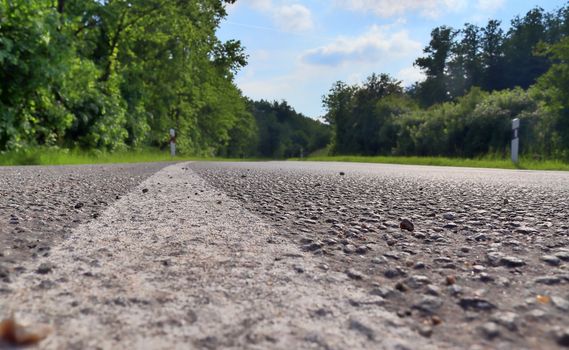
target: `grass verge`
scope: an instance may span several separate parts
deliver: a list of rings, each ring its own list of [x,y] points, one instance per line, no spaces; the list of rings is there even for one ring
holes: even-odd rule
[[[0,153],[0,166],[17,165],[68,165],[118,163],[159,162],[194,160],[207,161],[257,161],[261,159],[210,158],[187,156],[170,157],[168,151],[162,151],[155,149],[148,149],[139,151],[117,152],[112,153],[97,151],[87,151],[59,149],[40,149],[21,152],[10,152]],[[468,167],[481,168],[515,169],[538,170],[558,170],[569,171],[569,164],[556,160],[535,160],[522,157],[518,165],[513,164],[510,160],[501,159],[493,157],[486,157],[475,159],[436,157],[420,157],[374,156],[334,156],[312,155],[302,159],[304,161],[326,161],[397,164]],[[297,158],[292,158],[288,160],[301,160]]]
[[[314,161],[326,161],[349,162],[372,163],[400,164],[413,165],[451,166],[460,167],[490,168],[507,169],[542,170],[560,170],[569,171],[569,164],[556,160],[535,160],[521,157],[519,164],[514,164],[509,160],[493,158],[466,159],[462,158],[432,157],[417,157],[413,156],[409,157],[393,156],[310,156],[301,160]],[[298,157],[290,160],[300,160]]]
[[[167,151],[161,151],[154,149],[150,149],[138,151],[118,152],[84,151],[60,149],[35,149],[21,152],[12,152],[0,153],[0,166],[21,165],[68,165],[91,164],[116,163],[162,162],[174,161],[197,160],[213,160],[218,161],[229,160],[225,158],[207,158],[201,157],[179,156],[172,158]],[[230,159],[233,161],[240,161],[243,159]]]

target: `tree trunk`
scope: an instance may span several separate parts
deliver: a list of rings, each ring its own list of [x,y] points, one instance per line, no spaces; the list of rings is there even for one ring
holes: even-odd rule
[[[65,4],[65,0],[58,0],[57,7],[57,9],[58,13],[63,14],[64,12]]]

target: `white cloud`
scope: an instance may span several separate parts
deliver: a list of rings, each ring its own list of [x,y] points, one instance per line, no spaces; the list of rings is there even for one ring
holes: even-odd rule
[[[327,45],[307,51],[302,56],[302,61],[311,65],[338,66],[350,63],[384,63],[396,60],[397,58],[406,57],[419,54],[422,47],[421,43],[410,38],[408,32],[404,30],[393,32],[389,32],[383,27],[374,25],[365,33],[358,37],[340,37],[333,42]]]
[[[370,11],[379,16],[384,18],[403,15],[410,12],[418,12],[422,15],[427,17],[436,18],[446,12],[454,12],[459,11],[465,8],[467,4],[467,0],[335,0],[336,5],[350,10],[367,12]]]
[[[268,11],[272,8],[273,4],[272,5],[272,0],[242,0],[235,2],[238,4],[243,3],[259,11]]]
[[[232,13],[238,5],[244,5],[260,13],[270,16],[275,24],[280,30],[294,32],[304,32],[314,28],[313,18],[310,9],[303,5],[297,3],[281,5],[282,2],[275,3],[271,0],[240,0],[232,5],[228,6],[228,11]]]
[[[487,12],[493,12],[505,6],[506,0],[478,0],[476,5],[479,10]]]
[[[402,69],[395,75],[397,79],[401,80],[403,82],[403,86],[409,86],[416,82],[420,82],[424,80],[426,78],[424,74],[419,68],[414,66],[411,66],[406,68]]]
[[[253,59],[260,61],[267,61],[271,58],[271,54],[270,51],[263,49],[259,49],[254,51],[250,54]]]
[[[301,31],[307,31],[314,27],[311,13],[309,9],[302,5],[296,4],[288,5],[278,7],[273,10],[273,16],[274,20],[280,29],[298,32]]]

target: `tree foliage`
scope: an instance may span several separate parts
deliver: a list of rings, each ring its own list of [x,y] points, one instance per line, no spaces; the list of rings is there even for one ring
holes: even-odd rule
[[[549,141],[547,146],[547,151],[558,158],[569,160],[569,37],[564,37],[558,43],[551,45],[542,47],[541,55],[552,59],[554,63],[544,75],[540,77],[533,91],[543,104],[543,108],[547,113],[545,120],[549,123],[541,131],[542,137]]]
[[[258,140],[255,155],[266,158],[284,158],[305,156],[315,151],[325,148],[329,142],[331,136],[330,128],[321,122],[307,117],[297,112],[285,101],[276,102],[262,101],[249,101],[248,105],[250,110],[254,116],[258,127]]]
[[[168,142],[168,129],[175,128],[178,132],[179,149],[184,153],[211,154],[226,151],[229,144],[237,144],[231,137],[237,137],[245,124],[254,129],[254,121],[233,81],[234,72],[246,64],[246,56],[238,41],[220,42],[215,33],[220,22],[226,15],[224,3],[233,1],[209,0],[186,1],[144,0],[95,0],[23,1],[1,0],[0,5],[0,75],[3,82],[0,92],[0,151],[40,145],[105,149],[136,148],[149,145],[162,147]]]
[[[414,63],[425,73],[426,79],[413,88],[414,95],[423,106],[428,107],[438,103],[454,100],[463,95],[474,86],[480,87],[487,91],[510,89],[517,87],[526,89],[536,83],[537,79],[549,69],[551,62],[545,57],[533,54],[540,43],[553,44],[569,33],[569,11],[566,6],[555,12],[549,13],[538,7],[527,12],[523,17],[517,16],[511,21],[509,30],[504,31],[501,21],[489,20],[486,26],[480,27],[466,23],[462,29],[456,29],[446,26],[437,27],[431,33],[431,39],[428,46],[424,49],[425,56],[418,58]]]
[[[350,86],[338,81],[323,98],[323,104],[326,110],[325,120],[333,126],[335,134],[332,151],[338,153],[376,154],[390,148],[391,144],[387,139],[388,130],[386,129],[394,115],[398,113],[398,108],[379,103],[389,97],[398,102],[404,99],[401,83],[386,74],[371,74],[361,86],[356,85]]]
[[[533,8],[525,16],[513,18],[510,29],[505,31],[498,20],[491,20],[483,27],[467,24],[458,30],[445,26],[435,28],[431,33],[431,40],[415,63],[425,74],[426,79],[403,91],[399,82],[385,75],[373,75],[361,85],[348,85],[340,81],[335,83],[322,101],[326,110],[325,118],[333,127],[332,151],[337,153],[367,155],[384,154],[466,157],[477,157],[491,154],[505,157],[509,151],[512,118],[521,119],[521,152],[528,155],[555,158],[569,159],[569,9],[565,7],[555,12],[547,13],[542,8]],[[369,86],[385,86],[375,90]]]

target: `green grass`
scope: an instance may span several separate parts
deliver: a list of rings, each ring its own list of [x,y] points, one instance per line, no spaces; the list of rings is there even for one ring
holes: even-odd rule
[[[169,155],[169,150],[161,151],[154,149],[149,149],[141,151],[116,152],[112,153],[97,151],[90,151],[88,152],[76,150],[54,149],[35,149],[30,151],[20,152],[10,152],[0,153],[0,166],[19,165],[68,165],[91,164],[116,163],[162,162],[175,161],[198,160],[225,161],[230,159],[223,158],[210,158],[186,156],[177,156],[173,158]],[[233,161],[241,161],[245,159],[231,159]]]
[[[260,159],[242,159],[210,158],[186,156],[178,156],[171,158],[167,150],[148,149],[140,151],[117,152],[113,153],[97,151],[88,152],[76,150],[54,149],[41,148],[23,152],[10,152],[0,153],[0,165],[63,165],[86,164],[120,163],[158,162],[197,160],[204,161],[256,161]],[[396,164],[446,166],[511,169],[544,170],[562,170],[569,171],[569,164],[555,160],[535,160],[523,157],[518,165],[513,164],[509,159],[505,160],[494,156],[490,156],[474,159],[438,157],[410,157],[388,156],[330,156],[320,155],[324,152],[319,152],[302,159],[312,161],[325,161]],[[288,160],[301,160],[296,158]]]
[[[543,170],[569,170],[569,164],[556,160],[536,160],[525,158],[521,158],[518,165],[513,164],[509,159],[501,159],[493,157],[486,157],[475,159],[454,158],[440,157],[420,157],[412,156],[408,157],[396,156],[310,156],[301,160],[316,161],[358,162],[361,163],[380,163],[395,164],[418,165],[447,166],[464,167],[487,168],[512,169]],[[299,160],[297,157],[290,160]]]

